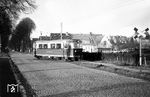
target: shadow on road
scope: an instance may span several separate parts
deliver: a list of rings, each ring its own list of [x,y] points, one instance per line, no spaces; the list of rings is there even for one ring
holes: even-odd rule
[[[15,76],[14,76],[12,71],[11,68],[9,61],[9,58],[0,58],[0,97],[21,97],[21,94],[18,90],[17,92],[17,87],[15,86],[16,87],[11,87],[11,85],[17,85],[17,83],[15,79]]]

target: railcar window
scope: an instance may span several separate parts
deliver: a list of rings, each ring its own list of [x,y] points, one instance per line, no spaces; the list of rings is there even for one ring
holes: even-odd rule
[[[55,44],[51,44],[51,49],[55,49]]]
[[[61,48],[61,44],[56,44],[56,49],[60,49]]]
[[[48,45],[46,44],[44,44],[44,49],[47,49],[48,47]]]
[[[68,43],[64,45],[64,48],[68,48],[70,44]]]
[[[39,49],[42,49],[42,44],[39,44]]]

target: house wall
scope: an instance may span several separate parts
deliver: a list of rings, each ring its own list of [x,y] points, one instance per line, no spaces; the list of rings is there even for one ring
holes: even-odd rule
[[[98,52],[108,53],[112,53],[113,49],[112,51],[112,48],[98,48]]]
[[[109,40],[111,38],[108,36],[104,36],[101,41],[98,45],[98,50],[99,52],[108,53],[112,52],[112,45]]]
[[[112,44],[110,43],[109,38],[108,36],[104,36],[101,41],[98,45],[99,48],[112,48]]]

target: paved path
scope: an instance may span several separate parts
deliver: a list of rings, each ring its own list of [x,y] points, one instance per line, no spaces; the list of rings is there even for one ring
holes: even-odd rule
[[[27,54],[20,54],[16,53],[18,54],[13,54],[11,55],[12,59],[15,63],[23,75],[27,80],[36,94],[40,97],[150,97],[150,91],[149,93],[150,88],[150,84],[149,82],[138,79],[123,76],[112,73],[107,72],[88,68],[75,65],[74,64],[61,61],[40,60],[38,60],[34,59],[31,55]]]

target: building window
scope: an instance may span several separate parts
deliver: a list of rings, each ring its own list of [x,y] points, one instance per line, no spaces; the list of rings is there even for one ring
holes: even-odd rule
[[[104,45],[105,47],[107,43],[105,42],[107,41],[104,41]]]
[[[59,49],[61,49],[61,44],[56,44],[56,48]]]
[[[51,49],[55,49],[55,44],[51,44]]]

